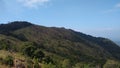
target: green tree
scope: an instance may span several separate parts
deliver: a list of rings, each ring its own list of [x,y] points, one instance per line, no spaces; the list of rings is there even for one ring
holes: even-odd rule
[[[45,55],[40,49],[38,49],[34,51],[34,58],[39,59],[37,60],[41,61]]]
[[[23,50],[23,54],[27,55],[28,56],[33,58],[34,54],[33,56],[35,50],[37,49],[33,46],[31,45],[26,46]]]

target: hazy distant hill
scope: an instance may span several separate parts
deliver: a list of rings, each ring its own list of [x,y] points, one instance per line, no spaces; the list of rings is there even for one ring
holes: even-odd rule
[[[29,43],[31,46],[31,44],[40,49],[48,56],[50,56],[53,60],[54,62],[59,63],[57,62],[65,59],[69,59],[74,64],[79,62],[90,63],[102,64],[103,63],[105,64],[106,61],[110,59],[115,60],[116,60],[120,61],[120,47],[110,40],[105,38],[97,37],[95,37],[81,33],[82,32],[77,32],[73,30],[69,29],[53,27],[48,27],[37,25],[32,24],[28,22],[16,21],[17,22],[12,22],[8,24],[1,24],[0,27],[0,45],[1,43],[0,49],[2,49],[4,47],[1,45],[5,44],[7,48],[7,50],[15,52],[21,52],[22,48],[23,48],[25,43]]]
[[[115,41],[116,44],[120,46],[120,41]]]

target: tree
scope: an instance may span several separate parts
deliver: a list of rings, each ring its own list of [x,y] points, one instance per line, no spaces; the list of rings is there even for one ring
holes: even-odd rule
[[[37,49],[33,46],[31,45],[26,46],[23,50],[23,54],[27,55],[28,56],[33,58],[34,54],[33,56],[35,50]]]
[[[41,61],[45,55],[40,49],[38,49],[34,51],[34,58],[39,59],[37,60]]]

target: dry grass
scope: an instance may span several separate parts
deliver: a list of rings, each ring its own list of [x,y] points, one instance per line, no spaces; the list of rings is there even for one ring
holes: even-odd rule
[[[12,52],[7,51],[3,50],[0,50],[0,57],[3,58],[4,58],[9,55],[15,58],[24,59],[26,58],[22,55],[23,54]]]
[[[13,53],[12,51],[12,53],[8,51],[2,50],[0,50],[0,58],[4,58],[3,59],[7,56],[10,55],[11,56],[15,59],[25,60],[25,57],[19,53]],[[0,68],[9,68],[9,66],[4,65],[0,63]]]

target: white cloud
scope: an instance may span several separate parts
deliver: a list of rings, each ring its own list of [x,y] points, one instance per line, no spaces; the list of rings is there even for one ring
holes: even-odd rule
[[[21,2],[24,6],[32,8],[37,8],[38,6],[42,6],[50,1],[51,0],[18,0],[18,2]]]
[[[115,5],[116,8],[120,8],[120,3],[119,3]]]

